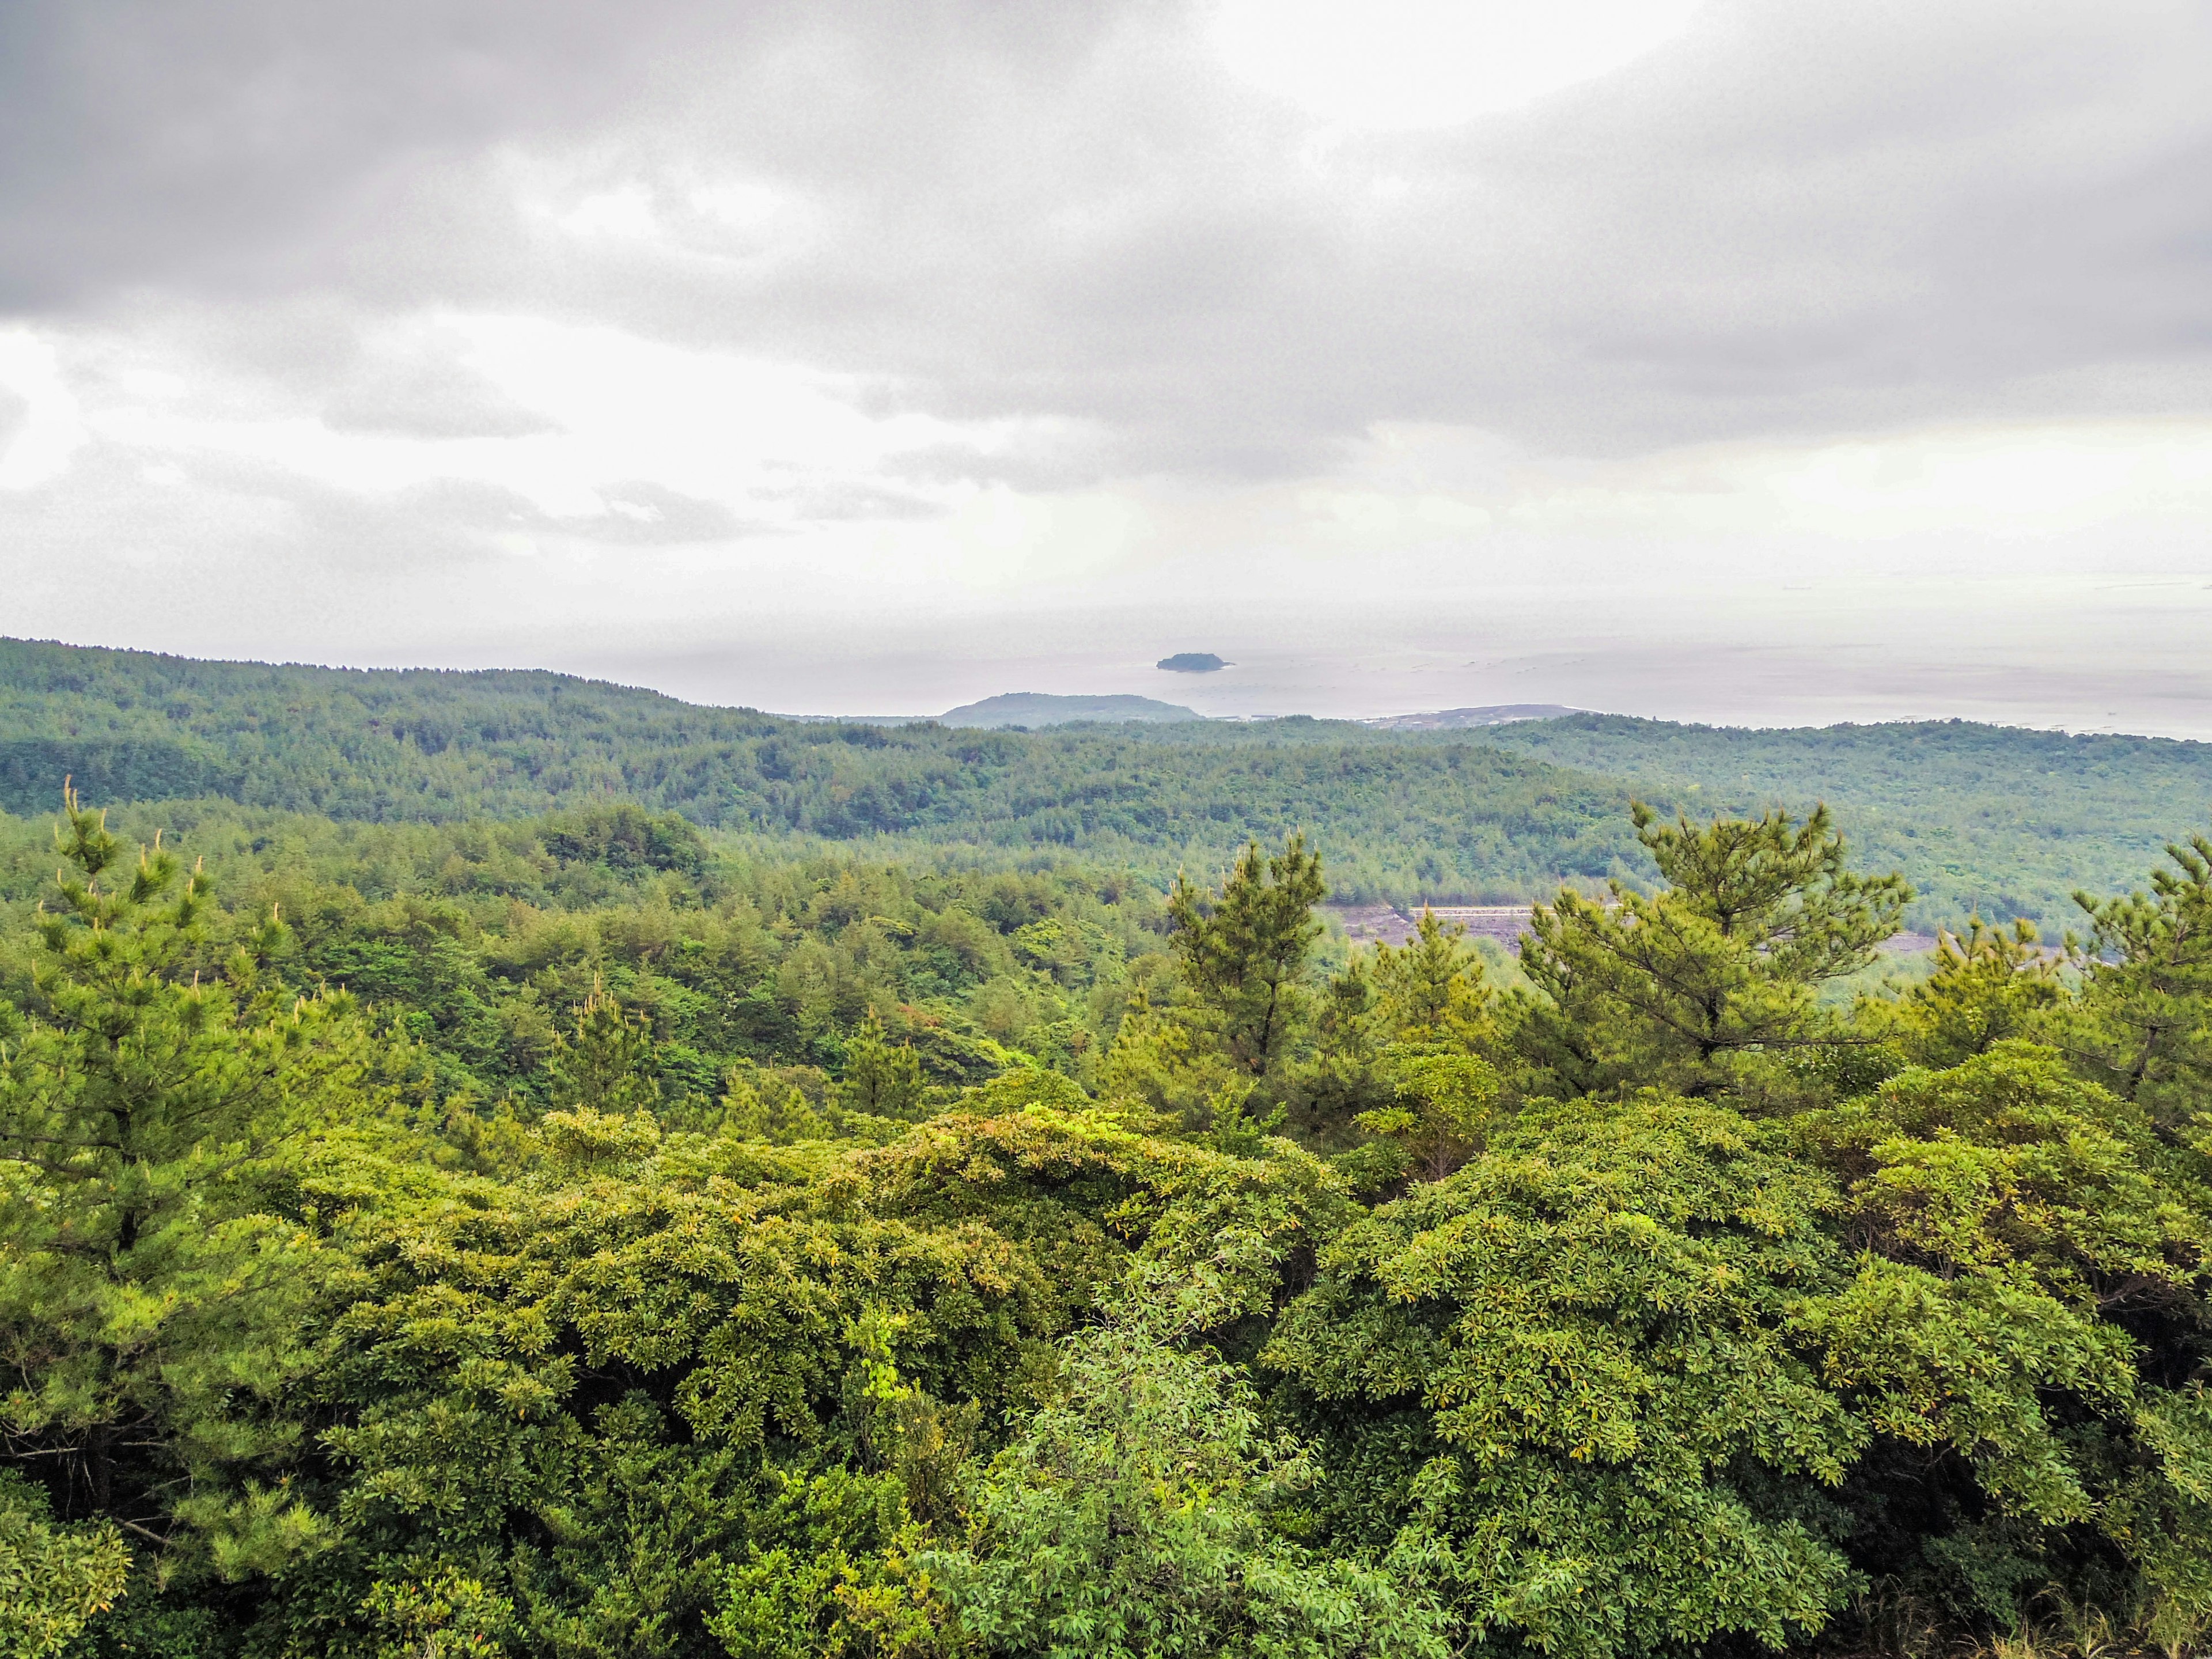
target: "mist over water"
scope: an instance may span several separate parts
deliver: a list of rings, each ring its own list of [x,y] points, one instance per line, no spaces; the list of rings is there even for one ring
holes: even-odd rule
[[[1707,724],[1778,726],[1956,718],[2008,725],[2212,739],[2212,587],[2197,580],[2095,579],[2024,584],[1897,584],[1887,592],[1810,586],[1761,606],[1716,605],[1707,595],[1613,590],[1501,592],[1418,612],[1320,607],[1273,617],[1221,605],[1211,624],[1162,609],[1059,610],[911,628],[732,629],[726,643],[690,641],[613,650],[556,651],[557,666],[654,687],[696,702],[742,703],[788,713],[927,716],[1000,691],[1144,695],[1220,718],[1295,714],[1357,718],[1478,705],[1544,703]],[[1204,675],[1160,672],[1155,661],[1177,650],[1213,650],[1231,665]]]

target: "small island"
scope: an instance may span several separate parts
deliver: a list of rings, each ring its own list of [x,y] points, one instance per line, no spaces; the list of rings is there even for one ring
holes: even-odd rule
[[[1202,673],[1216,672],[1231,665],[1218,656],[1210,653],[1187,652],[1176,653],[1160,659],[1156,665],[1159,670],[1185,673]]]

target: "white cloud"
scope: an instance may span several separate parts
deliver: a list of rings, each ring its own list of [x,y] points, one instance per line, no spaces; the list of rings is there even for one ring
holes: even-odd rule
[[[1379,131],[1450,125],[1484,113],[1510,110],[1622,67],[1680,33],[1704,0],[1550,0],[1542,5],[1498,0],[1220,0],[1209,33],[1212,44],[1238,78],[1341,125]]]
[[[1255,666],[1216,689],[1285,708],[1601,698],[1572,678],[1678,699],[1686,665],[1779,652],[1860,713],[1963,631],[2002,625],[1982,699],[2010,672],[2027,709],[2066,662],[2104,699],[2093,658],[2176,675],[2212,525],[2211,111],[2198,84],[2212,15],[2176,0],[1791,8],[1746,0],[1373,4],[726,7],[644,0],[617,22],[554,0],[455,52],[435,6],[305,13],[285,32],[234,0],[195,3],[196,27],[103,40],[100,5],[29,0],[70,51],[0,64],[0,137],[34,129],[55,165],[33,176],[0,155],[0,301],[27,321],[0,333],[0,557],[15,629],[271,655],[691,661],[687,686],[782,706],[878,707],[894,678],[840,677],[805,655],[900,665],[1064,661],[1145,690],[1161,631],[1223,630]],[[97,618],[43,570],[189,572],[191,594],[121,581]],[[247,87],[252,110],[195,93]]]
[[[1942,533],[1964,536],[1978,550],[2097,528],[2156,524],[2178,528],[2212,524],[2212,418],[1966,423],[1884,432],[1820,442],[1745,442],[1692,447],[1617,463],[1561,470],[1530,465],[1505,511],[1528,530],[1624,535],[1783,535],[1848,543]]]
[[[562,229],[578,236],[609,236],[642,239],[653,236],[659,228],[650,191],[640,185],[629,185],[617,189],[593,193],[559,216],[556,222]]]
[[[23,409],[15,430],[0,450],[0,489],[20,491],[46,483],[61,475],[88,436],[77,402],[63,378],[54,345],[27,328],[0,329],[0,386],[19,399]]]

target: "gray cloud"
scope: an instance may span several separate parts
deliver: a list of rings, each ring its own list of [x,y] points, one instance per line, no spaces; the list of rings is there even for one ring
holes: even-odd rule
[[[690,497],[650,481],[629,481],[600,489],[608,511],[582,515],[552,515],[523,495],[489,483],[442,478],[410,487],[373,502],[327,487],[286,488],[294,532],[283,541],[304,556],[326,547],[351,546],[356,561],[370,567],[404,562],[454,565],[526,556],[573,544],[586,548],[655,548],[763,533],[770,526],[748,523],[721,504]]]
[[[178,5],[17,0],[0,24],[0,298],[24,311],[240,296],[283,302],[222,325],[289,382],[310,389],[336,425],[438,434],[521,430],[527,413],[494,407],[434,362],[365,364],[347,338],[368,320],[439,304],[524,308],[866,375],[877,404],[963,417],[1062,416],[1091,436],[1040,458],[969,461],[975,474],[1065,480],[1132,470],[1255,474],[1312,469],[1376,420],[1438,420],[1499,429],[1544,447],[1611,453],[1705,438],[2018,414],[2206,410],[2212,390],[2212,106],[2200,95],[2212,15],[2188,1],[1807,8],[1715,0],[1686,36],[1607,79],[1451,130],[1318,139],[1310,119],[1232,82],[1205,55],[1192,6],[1017,7],[955,3],[785,7],[398,4],[367,11],[228,0]],[[522,198],[647,191],[661,238],[579,237]],[[757,219],[717,217],[698,194],[730,185],[770,204]]]
[[[609,508],[607,515],[582,521],[562,521],[570,532],[594,541],[621,544],[669,544],[723,540],[749,533],[765,533],[772,528],[765,523],[748,523],[723,504],[690,496],[649,480],[630,480],[603,487],[600,492]]]
[[[515,403],[489,381],[443,356],[418,351],[395,362],[366,362],[337,389],[320,410],[324,423],[337,431],[432,438],[518,436],[557,429],[554,422]]]
[[[2186,0],[1815,9],[1716,0],[1687,35],[1605,80],[1447,131],[1317,138],[1310,118],[1232,82],[1202,52],[1194,8],[889,4],[731,9],[696,3],[286,7],[274,0],[22,0],[0,10],[0,302],[26,314],[195,304],[207,347],[295,385],[338,427],[443,436],[532,429],[450,364],[365,357],[362,329],[434,304],[518,307],[867,375],[878,405],[976,418],[1056,415],[1094,434],[1046,458],[967,461],[974,474],[1062,480],[1122,471],[1262,473],[1311,469],[1376,420],[1449,420],[1579,453],[1933,418],[2208,408],[2212,371],[2212,103],[2200,95],[2212,14]],[[538,187],[564,202],[632,185],[647,192],[661,238],[577,237],[524,198]],[[735,222],[696,204],[717,185],[761,190],[773,210]]]
[[[1848,14],[1723,3],[1682,40],[1608,80],[1451,132],[1344,138],[1311,163],[1305,124],[1214,76],[1159,14],[1133,9],[1070,52],[1012,72],[969,36],[927,41],[879,82],[866,53],[830,52],[837,76],[793,72],[788,58],[730,65],[726,166],[783,184],[813,209],[813,232],[783,258],[738,271],[562,253],[536,261],[527,279],[544,301],[626,307],[637,324],[721,338],[735,310],[749,338],[895,378],[910,396],[952,414],[1053,413],[1093,421],[1113,437],[1102,467],[1297,468],[1376,418],[1420,417],[1493,426],[1566,448],[1617,449],[1713,436],[1936,418],[2109,409],[2096,386],[2121,379],[2128,408],[2206,406],[2212,198],[2181,181],[2208,175],[2212,122],[2193,71],[2212,44],[2203,9],[2182,5],[1855,7]],[[644,177],[696,112],[677,109],[633,161]]]
[[[355,246],[376,221],[405,216],[425,179],[489,146],[605,117],[638,94],[659,53],[680,47],[684,14],[677,7],[487,0],[461,9],[430,0],[393,0],[372,7],[300,7],[276,0],[28,0],[0,9],[0,303],[51,308],[135,285],[266,293],[317,278],[337,244]]]
[[[897,489],[866,483],[851,483],[807,489],[791,495],[787,501],[798,520],[817,523],[852,520],[921,520],[942,516],[946,510],[945,504]],[[963,458],[972,470],[975,458],[969,453]]]

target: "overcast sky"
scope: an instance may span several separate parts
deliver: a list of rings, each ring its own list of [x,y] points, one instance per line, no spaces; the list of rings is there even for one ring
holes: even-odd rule
[[[185,652],[369,665],[545,665],[782,710],[921,713],[1001,690],[1143,691],[1217,712],[1368,714],[1522,701],[1754,723],[1935,714],[2212,736],[2212,9],[2197,1],[1620,0],[796,4],[490,0],[9,0],[0,22],[0,633]],[[1216,650],[1237,666],[1198,679],[1151,666],[1177,649]]]

